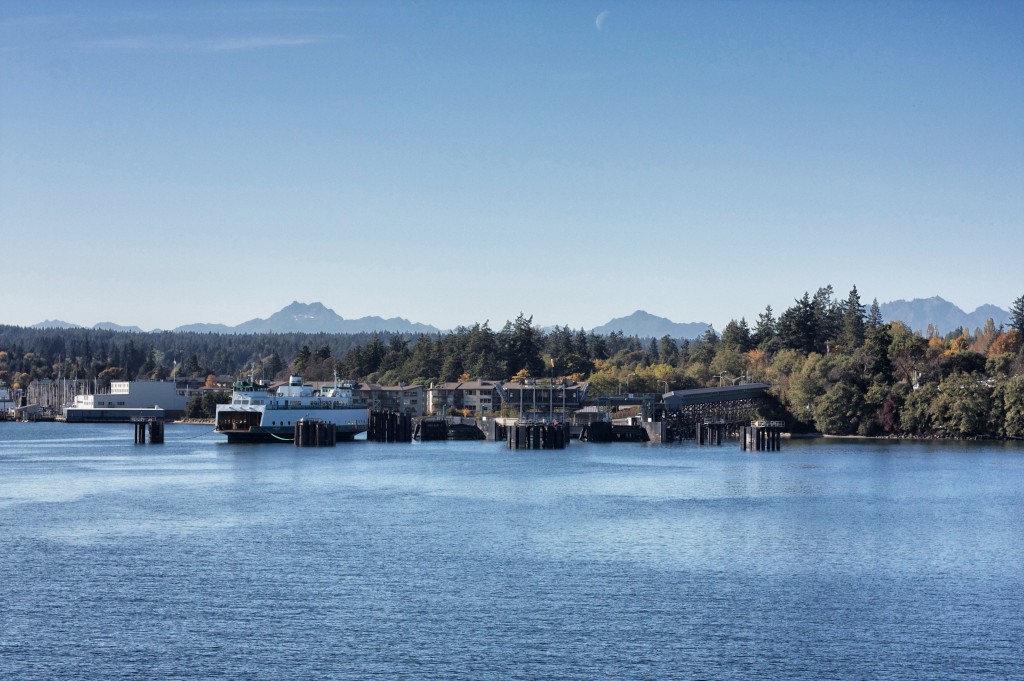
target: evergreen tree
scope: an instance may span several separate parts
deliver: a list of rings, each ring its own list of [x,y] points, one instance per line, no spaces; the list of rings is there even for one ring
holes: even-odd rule
[[[312,355],[308,345],[302,345],[298,354],[291,364],[292,373],[296,375],[301,375],[311,361]]]
[[[883,323],[880,307],[876,298],[874,298],[866,321],[866,327],[871,330],[879,328]]]
[[[675,340],[668,335],[664,335],[659,341],[659,355],[663,363],[674,365],[678,364],[679,358],[679,351]]]
[[[532,318],[520,313],[514,323],[506,323],[499,335],[499,346],[502,352],[504,363],[510,373],[514,373],[525,368],[531,376],[539,376],[545,374],[543,362],[540,356],[541,340],[541,332],[532,325]]]
[[[722,347],[731,348],[739,352],[746,352],[752,348],[753,344],[749,329],[744,317],[739,322],[732,320],[726,325],[722,332],[721,343]]]
[[[818,318],[815,307],[807,291],[802,298],[796,300],[796,305],[787,309],[780,317],[777,325],[779,342],[782,348],[797,350],[806,354],[817,350],[819,338],[817,322]]]
[[[751,338],[753,345],[767,352],[771,350],[776,339],[777,331],[777,323],[773,315],[772,307],[769,304],[759,316]]]
[[[1024,334],[1024,294],[1014,301],[1010,309],[1011,316],[1010,319],[1010,327],[1019,333]]]
[[[819,352],[826,352],[831,344],[841,339],[843,326],[842,311],[835,301],[833,288],[830,284],[818,289],[813,299],[812,304],[815,320],[815,332],[816,336],[814,349]]]
[[[848,350],[853,350],[863,344],[865,336],[865,311],[860,299],[856,286],[853,286],[843,308],[843,329],[842,340]]]
[[[646,353],[645,361],[646,360],[647,365],[659,363],[660,359],[657,341],[652,338],[649,343]]]
[[[284,363],[279,354],[275,349],[271,354],[269,358],[265,363],[264,368],[264,374],[269,377],[273,378],[284,369]]]

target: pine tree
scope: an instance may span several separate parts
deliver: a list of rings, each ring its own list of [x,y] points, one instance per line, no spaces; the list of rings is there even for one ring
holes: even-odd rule
[[[752,336],[752,341],[755,346],[763,350],[768,351],[773,343],[777,333],[777,323],[773,315],[772,307],[768,305],[763,313],[760,314],[756,323]]]
[[[795,301],[796,305],[788,309],[780,316],[777,327],[779,340],[782,347],[809,353],[817,350],[821,336],[819,332],[817,308],[806,291],[802,298]]]
[[[873,330],[877,329],[881,326],[883,322],[877,298],[874,298],[867,318],[866,325],[868,329]]]
[[[1010,311],[1011,315],[1010,322],[1010,327],[1020,333],[1024,334],[1024,295],[1022,295],[1013,302]]]
[[[856,286],[853,286],[843,308],[843,342],[846,347],[851,350],[863,344],[865,335],[865,311],[860,299]]]
[[[753,346],[749,330],[744,317],[738,322],[732,320],[727,324],[723,330],[721,340],[722,345],[726,347],[730,347],[740,352],[745,352],[751,349]]]

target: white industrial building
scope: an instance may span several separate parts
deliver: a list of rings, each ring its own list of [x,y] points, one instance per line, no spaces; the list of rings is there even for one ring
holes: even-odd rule
[[[96,422],[127,421],[139,417],[164,418],[177,418],[183,416],[187,402],[196,393],[187,387],[180,387],[173,381],[111,381],[110,393],[81,395],[75,396],[73,405],[66,407],[64,413],[66,422]]]

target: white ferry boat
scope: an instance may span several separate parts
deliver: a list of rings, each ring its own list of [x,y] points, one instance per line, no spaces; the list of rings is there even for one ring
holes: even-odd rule
[[[353,382],[337,382],[318,390],[303,384],[301,376],[291,376],[288,384],[271,391],[268,385],[251,381],[234,383],[231,403],[217,405],[215,431],[226,435],[229,442],[294,442],[295,423],[301,419],[317,419],[335,425],[337,441],[350,440],[367,429],[368,409],[353,407]]]

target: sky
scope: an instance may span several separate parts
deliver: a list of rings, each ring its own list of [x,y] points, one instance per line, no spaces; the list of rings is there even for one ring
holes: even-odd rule
[[[1007,309],[1024,287],[1024,2],[487,2],[483,1],[33,2],[0,1],[0,323],[24,326],[53,318],[87,326],[107,321],[150,329],[202,322],[234,324],[269,315],[293,301],[321,302],[344,317],[401,317],[447,329],[489,320],[493,329],[523,312],[538,324],[590,328],[640,309],[681,322],[753,321],[770,304],[778,314],[806,292],[831,284],[841,299],[856,285],[864,303],[940,296],[969,311],[987,302]]]

